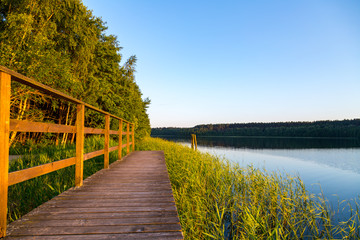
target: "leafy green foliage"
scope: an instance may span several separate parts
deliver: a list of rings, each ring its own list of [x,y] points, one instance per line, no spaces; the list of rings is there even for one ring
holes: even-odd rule
[[[0,0],[0,64],[34,79],[38,81],[113,114],[135,123],[137,137],[142,137],[150,134],[150,124],[146,110],[150,102],[147,98],[143,101],[141,92],[135,81],[136,56],[132,56],[124,64],[120,65],[121,60],[120,47],[116,36],[105,34],[106,27],[103,21],[84,6],[80,0]],[[76,112],[74,106],[63,101],[56,100],[30,88],[14,83],[12,87],[12,99],[11,104],[12,118],[39,121],[54,122],[69,125],[74,125]],[[104,116],[87,110],[86,115],[86,125],[93,127],[104,127]],[[19,134],[13,133],[11,137],[11,144],[15,139],[19,140]],[[116,129],[119,121],[112,121],[111,129]],[[70,134],[63,137],[63,142],[71,138]],[[30,138],[38,138],[42,136],[32,134]]]

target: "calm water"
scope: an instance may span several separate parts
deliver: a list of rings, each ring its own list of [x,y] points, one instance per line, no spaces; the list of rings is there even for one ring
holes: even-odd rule
[[[254,137],[250,138],[242,137],[197,137],[199,151],[207,152],[224,157],[243,166],[252,165],[267,171],[278,171],[294,175],[299,175],[306,185],[307,189],[312,193],[317,194],[321,193],[320,186],[326,197],[332,205],[337,205],[338,200],[350,200],[360,196],[360,141],[352,139],[322,139],[304,138],[300,139],[290,138],[258,138]],[[166,139],[182,143],[190,146],[190,139],[167,138]]]

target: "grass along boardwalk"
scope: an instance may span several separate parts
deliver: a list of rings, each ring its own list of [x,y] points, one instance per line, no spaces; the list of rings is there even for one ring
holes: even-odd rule
[[[6,239],[91,239],[183,239],[181,229],[163,153],[159,151],[137,151],[110,165],[110,169],[104,169],[86,179],[82,187],[70,189],[42,205],[13,223],[9,224]]]

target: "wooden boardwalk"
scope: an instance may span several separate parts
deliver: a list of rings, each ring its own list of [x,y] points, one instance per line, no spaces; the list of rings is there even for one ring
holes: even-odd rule
[[[44,239],[48,240],[57,239],[158,239],[183,239],[176,207],[174,201],[163,152],[159,151],[140,151],[132,153],[123,159],[112,164],[109,169],[103,169],[85,180],[83,187],[70,189],[42,205],[20,219],[8,225],[7,240],[14,239]]]

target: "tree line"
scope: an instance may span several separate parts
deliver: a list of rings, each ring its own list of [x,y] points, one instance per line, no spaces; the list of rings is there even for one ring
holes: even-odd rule
[[[80,0],[1,0],[0,5],[0,64],[8,68],[65,93],[103,110],[135,123],[137,137],[142,137],[151,133],[150,124],[148,115],[146,111],[150,103],[148,98],[143,99],[142,94],[135,80],[136,55],[132,56],[122,64],[121,48],[117,36],[105,34],[106,25],[100,17],[96,17]],[[12,83],[11,100],[11,119],[47,122],[70,125],[74,125],[76,116],[76,106],[66,102],[46,96],[38,91],[16,83]],[[85,117],[85,125],[89,127],[104,127],[104,115],[88,110]],[[12,132],[10,136],[10,143],[21,141],[25,135],[33,139],[39,139],[47,136],[43,134],[18,133]],[[57,143],[64,143],[75,138],[69,134],[58,135],[54,137]],[[111,129],[118,129],[118,121],[111,121]]]
[[[360,138],[360,119],[355,119],[351,120],[322,121],[306,122],[284,122],[262,123],[244,123],[222,124],[210,124],[198,125],[192,128],[153,128],[151,134],[154,136],[177,136],[181,137],[188,136],[191,134],[196,134],[200,136],[260,136],[283,137],[343,137]]]

